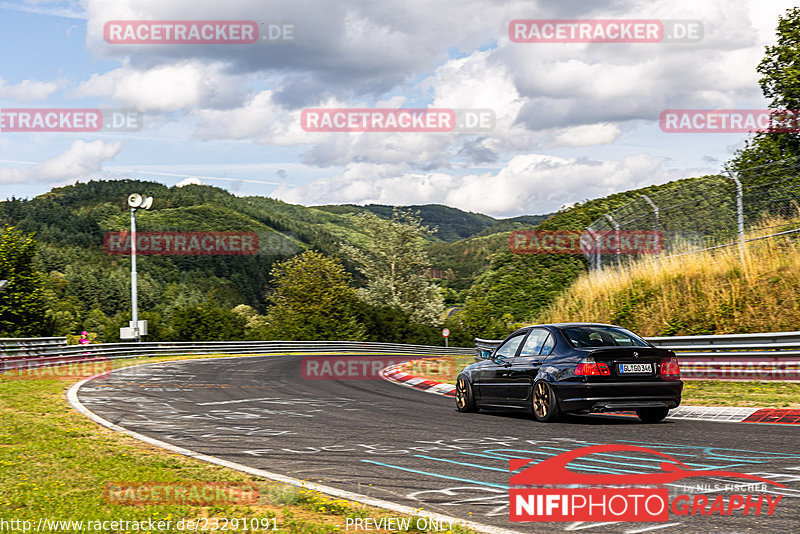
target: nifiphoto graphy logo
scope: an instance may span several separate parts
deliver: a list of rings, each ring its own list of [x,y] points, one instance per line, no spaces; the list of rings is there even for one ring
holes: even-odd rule
[[[509,519],[513,522],[588,521],[651,522],[668,522],[676,516],[772,516],[784,496],[766,491],[766,487],[785,488],[784,484],[756,475],[726,470],[695,470],[671,456],[653,449],[632,445],[616,445],[591,445],[568,451],[542,461],[519,459],[510,459]],[[660,471],[625,474],[592,473],[573,471],[568,467],[570,463],[593,454],[608,455],[617,452],[636,453],[663,458]],[[711,495],[690,495],[683,493],[671,496],[667,484],[688,479],[718,479],[719,476],[728,479],[753,481],[757,484],[734,484],[729,487],[742,493]],[[729,486],[722,486],[713,491],[724,490]]]

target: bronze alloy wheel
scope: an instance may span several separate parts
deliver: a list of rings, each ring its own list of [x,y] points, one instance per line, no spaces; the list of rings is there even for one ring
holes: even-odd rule
[[[458,378],[456,385],[456,407],[459,412],[472,412],[477,411],[477,409],[470,385],[464,376]]]
[[[532,404],[534,418],[540,422],[548,422],[555,421],[559,416],[559,412],[557,400],[551,386],[544,380],[539,380],[534,385]]]
[[[535,387],[534,396],[534,412],[537,418],[545,418],[549,412],[550,396],[549,388],[547,386],[545,382],[538,382]]]
[[[467,396],[466,387],[466,381],[463,379],[459,379],[457,383],[456,392],[456,400],[458,408],[463,409],[466,405],[466,394]]]

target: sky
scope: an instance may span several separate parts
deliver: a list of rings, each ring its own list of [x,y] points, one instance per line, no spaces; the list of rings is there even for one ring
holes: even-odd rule
[[[774,44],[778,18],[794,5],[791,1],[654,0],[543,1],[489,0],[385,0],[289,1],[107,0],[67,1],[32,0],[0,3],[0,110],[45,108],[123,110],[136,118],[139,129],[80,132],[12,132],[0,124],[0,198],[32,198],[58,186],[95,179],[141,178],[171,185],[202,182],[242,195],[259,195],[303,205],[350,203],[403,205],[437,203],[497,217],[549,213],[576,202],[675,179],[718,172],[749,135],[745,133],[664,132],[659,125],[660,112],[671,109],[764,109],[768,104],[760,92],[756,68],[767,46]],[[626,20],[689,21],[702,27],[702,37],[695,40],[622,43],[520,43],[509,38],[509,22],[519,19]],[[481,130],[369,132],[321,132],[303,128],[302,112],[312,108],[363,109],[388,108],[491,110],[494,124]],[[289,28],[278,39],[254,43],[113,43],[103,36],[106,22],[155,21],[254,21],[266,37],[269,28]]]

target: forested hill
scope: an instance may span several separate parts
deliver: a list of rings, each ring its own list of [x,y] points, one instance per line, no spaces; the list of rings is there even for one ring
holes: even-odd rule
[[[90,323],[101,324],[130,312],[130,261],[127,255],[108,255],[102,248],[106,232],[129,230],[130,212],[126,204],[127,196],[134,192],[155,197],[152,209],[137,211],[137,228],[141,231],[243,231],[257,233],[260,247],[257,255],[219,256],[175,256],[155,255],[143,257],[139,263],[139,299],[142,312],[169,318],[174,309],[206,303],[229,309],[239,304],[247,304],[263,311],[270,280],[269,271],[274,263],[311,247],[328,254],[337,254],[340,242],[364,241],[351,226],[348,217],[288,204],[268,198],[237,197],[219,188],[192,185],[172,188],[153,182],[123,180],[119,181],[94,181],[56,189],[32,199],[0,202],[0,219],[26,233],[34,233],[38,241],[37,270],[45,274],[49,309],[54,311],[53,332],[72,331],[91,317]]]
[[[130,229],[130,218],[126,197],[133,192],[155,197],[151,210],[137,210],[137,224],[139,231],[245,231],[258,233],[260,249],[257,255],[227,256],[145,256],[139,263],[139,302],[143,318],[149,318],[152,328],[171,319],[175,310],[200,304],[229,309],[244,303],[260,311],[266,310],[271,281],[270,270],[274,264],[309,248],[340,259],[342,242],[364,247],[371,238],[357,229],[356,215],[364,211],[391,218],[390,206],[338,206],[302,207],[263,197],[238,197],[216,187],[191,185],[171,188],[155,182],[123,180],[82,183],[56,189],[33,199],[0,201],[0,219],[26,233],[34,233],[39,244],[35,268],[45,275],[51,334],[105,327],[106,341],[113,340],[113,332],[129,318],[130,257],[107,254],[102,247],[105,233]],[[529,216],[500,220],[439,205],[407,206],[420,214],[423,224],[439,227],[428,246],[432,269],[429,274],[442,285],[447,305],[463,306],[464,312],[454,330],[453,342],[469,343],[472,336],[502,336],[513,322],[525,321],[560,294],[587,266],[581,255],[513,255],[508,248],[509,231],[538,225],[540,229],[582,229],[599,216],[644,194],[669,186],[673,183],[620,193],[574,205],[547,217]],[[345,261],[345,266],[355,274],[355,269]]]
[[[527,215],[505,219],[496,219],[487,215],[464,211],[454,208],[438,204],[412,205],[399,207],[403,210],[408,210],[418,214],[425,225],[437,229],[433,236],[442,241],[450,243],[476,236],[490,235],[495,233],[533,226],[546,219],[548,215]],[[333,205],[315,206],[316,209],[338,214],[357,213],[368,211],[385,218],[391,218],[394,206],[371,204],[360,206],[349,204]]]
[[[391,208],[371,206],[369,210],[353,207],[316,209],[290,204],[264,197],[237,197],[220,188],[192,185],[171,188],[155,182],[132,180],[86,182],[59,188],[29,200],[12,199],[0,203],[0,220],[28,234],[34,233],[38,242],[37,269],[47,277],[48,307],[55,312],[53,331],[74,330],[90,316],[95,323],[104,323],[115,316],[121,319],[129,310],[129,256],[109,255],[103,249],[104,236],[109,232],[129,230],[130,213],[126,203],[127,196],[134,192],[155,198],[151,210],[137,210],[138,231],[245,231],[259,234],[260,253],[250,256],[144,256],[139,263],[139,299],[142,312],[169,318],[175,308],[206,303],[227,308],[246,303],[260,311],[266,308],[271,265],[306,249],[315,249],[332,256],[339,256],[340,243],[365,244],[369,239],[355,228],[354,217],[360,211],[372,211],[383,217],[391,217]],[[520,221],[507,222],[442,206],[409,206],[420,214],[425,225],[438,226],[440,233],[431,240],[440,243],[455,236],[483,232],[499,224],[521,226]]]

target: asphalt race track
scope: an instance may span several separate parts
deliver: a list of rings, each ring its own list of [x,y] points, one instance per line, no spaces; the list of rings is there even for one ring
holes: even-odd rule
[[[191,450],[242,464],[418,508],[517,531],[648,532],[800,532],[800,433],[799,426],[673,421],[648,426],[631,417],[597,416],[572,417],[556,424],[537,424],[528,414],[459,414],[452,398],[433,395],[380,380],[306,380],[301,375],[302,356],[260,356],[161,363],[113,371],[111,376],[87,382],[80,390],[79,399],[90,411],[127,429]],[[696,469],[724,469],[759,475],[787,485],[788,489],[772,488],[754,494],[784,495],[772,516],[735,513],[730,516],[671,515],[666,523],[511,523],[508,518],[509,458],[545,459],[562,452],[590,444],[636,444],[668,454]],[[574,470],[623,474],[659,471],[659,462],[635,454],[619,453],[571,464]],[[711,502],[718,493],[713,484],[742,484],[741,480],[704,477],[701,482],[688,478],[668,485],[671,495],[711,492]]]

